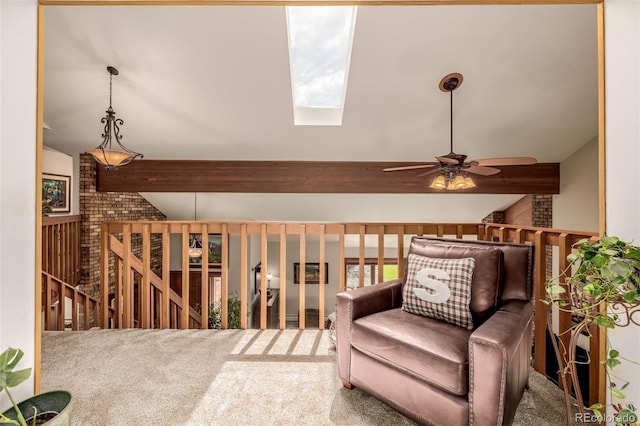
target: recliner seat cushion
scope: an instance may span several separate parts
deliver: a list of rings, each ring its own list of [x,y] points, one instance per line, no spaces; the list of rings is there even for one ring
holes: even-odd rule
[[[462,258],[471,257],[475,259],[475,265],[472,280],[470,309],[472,313],[475,327],[477,327],[496,311],[501,296],[502,280],[501,274],[503,261],[503,254],[500,249],[493,247],[484,247],[476,246],[462,242],[458,243],[420,237],[413,237],[409,249],[409,254],[417,254],[423,256],[437,258]]]
[[[411,314],[398,308],[380,312],[357,319],[352,323],[351,345],[358,350],[394,368],[405,371],[429,384],[456,395],[466,395],[468,391],[468,342],[471,334],[470,330],[427,317]]]

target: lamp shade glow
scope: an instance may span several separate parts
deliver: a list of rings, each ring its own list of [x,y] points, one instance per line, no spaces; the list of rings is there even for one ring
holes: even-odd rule
[[[445,189],[447,186],[446,181],[444,176],[440,175],[434,179],[430,186],[430,188],[437,189]]]

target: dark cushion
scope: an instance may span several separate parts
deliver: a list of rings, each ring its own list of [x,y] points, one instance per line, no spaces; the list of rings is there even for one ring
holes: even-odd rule
[[[468,341],[472,331],[441,321],[405,312],[398,308],[384,311],[360,318],[352,322],[351,345],[358,350],[395,369],[399,369],[427,383],[456,395],[466,395],[468,391]]]
[[[471,257],[459,259],[437,258],[426,257],[411,253],[408,257],[408,264],[406,282],[403,288],[403,299],[402,310],[411,313],[426,316],[469,329],[473,329],[473,320],[470,306],[472,278],[475,260]]]
[[[470,309],[472,313],[476,327],[497,310],[501,291],[501,276],[503,255],[500,249],[493,247],[483,247],[466,245],[462,242],[458,244],[454,242],[423,239],[415,236],[410,243],[409,254],[416,254],[428,257],[441,258],[462,258],[471,257],[475,259],[475,264],[472,281]]]

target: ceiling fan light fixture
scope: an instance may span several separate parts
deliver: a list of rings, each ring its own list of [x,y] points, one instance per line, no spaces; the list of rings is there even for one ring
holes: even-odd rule
[[[107,70],[109,73],[109,106],[104,117],[100,120],[104,125],[104,130],[102,135],[103,141],[99,146],[93,149],[86,150],[86,153],[90,154],[97,162],[105,166],[106,170],[113,170],[130,163],[137,158],[143,158],[143,154],[131,150],[124,146],[121,141],[122,137],[120,134],[120,126],[124,124],[124,120],[115,117],[115,112],[112,107],[112,76],[120,74],[115,67],[107,66]],[[114,139],[120,150],[112,149],[112,140]]]

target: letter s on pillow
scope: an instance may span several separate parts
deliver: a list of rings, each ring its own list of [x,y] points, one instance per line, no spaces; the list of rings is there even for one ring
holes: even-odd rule
[[[433,303],[445,303],[450,297],[450,289],[446,284],[433,278],[448,280],[450,279],[449,274],[445,271],[433,268],[423,268],[416,275],[416,280],[423,286],[431,290],[431,292],[421,288],[414,288],[413,291],[417,297],[425,301]]]

